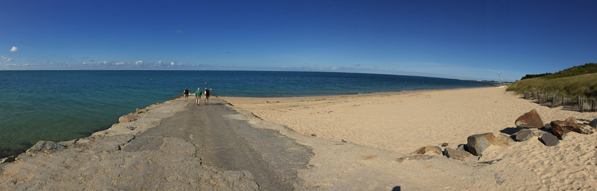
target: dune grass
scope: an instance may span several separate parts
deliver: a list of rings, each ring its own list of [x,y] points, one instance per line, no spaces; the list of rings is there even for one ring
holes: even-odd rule
[[[514,91],[518,93],[523,93],[526,91],[541,91],[551,93],[556,93],[559,95],[570,95],[572,96],[579,95],[582,97],[597,97],[597,73],[590,73],[592,74],[576,75],[578,76],[566,77],[549,79],[547,78],[541,77],[526,79],[517,81],[508,87],[507,91]]]

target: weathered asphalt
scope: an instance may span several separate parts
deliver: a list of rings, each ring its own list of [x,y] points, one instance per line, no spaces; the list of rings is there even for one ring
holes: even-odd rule
[[[302,187],[303,181],[297,175],[297,169],[306,169],[309,161],[313,154],[311,148],[299,144],[294,140],[283,135],[274,130],[253,128],[247,121],[235,119],[228,117],[239,113],[226,106],[224,102],[216,98],[212,98],[209,104],[197,106],[193,100],[189,99],[190,104],[185,111],[163,120],[160,125],[136,136],[123,150],[126,151],[159,150],[164,138],[171,137],[182,139],[196,146],[196,157],[200,158],[203,164],[222,170],[247,171],[251,173],[259,186],[259,190],[292,190]]]

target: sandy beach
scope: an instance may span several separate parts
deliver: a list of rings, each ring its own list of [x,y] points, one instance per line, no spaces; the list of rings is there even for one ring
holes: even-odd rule
[[[455,148],[460,144],[466,144],[468,136],[487,132],[511,134],[516,131],[515,120],[524,113],[536,108],[544,123],[574,117],[585,124],[597,117],[595,112],[582,113],[556,108],[545,107],[500,88],[462,89],[332,96],[279,98],[258,98],[214,97],[208,106],[195,106],[193,100],[187,101],[180,98],[151,106],[130,115],[136,115],[138,119],[113,125],[110,129],[97,132],[90,137],[55,143],[60,149],[31,150],[18,156],[14,162],[0,164],[0,190],[203,190],[278,190],[274,188],[264,188],[259,178],[261,169],[275,177],[278,170],[296,177],[288,185],[294,190],[517,190],[597,190],[597,134],[580,134],[572,132],[555,146],[547,147],[535,137],[523,142],[513,142],[504,146],[489,146],[480,158],[472,156],[463,161],[447,158],[439,154],[423,155],[431,157],[421,160],[398,160],[412,155],[413,151],[425,146],[438,146],[448,142],[447,148]],[[239,145],[247,146],[247,153],[257,153],[254,158],[266,162],[256,170],[248,168],[228,169],[233,162],[227,157],[218,158],[224,151],[235,155]],[[205,128],[210,126],[214,134],[235,130],[244,130],[233,136],[208,134]],[[255,135],[268,135],[275,140],[269,141]],[[234,140],[262,142],[242,142],[226,145]],[[300,163],[292,160],[285,162],[281,159],[302,159]],[[213,120],[211,124],[192,120]],[[206,148],[211,139],[214,148]],[[294,146],[278,148],[289,144]],[[220,166],[217,161],[224,161]]]
[[[520,96],[501,88],[485,88],[382,93],[355,95],[278,98],[252,98],[224,97],[223,99],[235,106],[251,112],[264,120],[284,125],[304,135],[347,142],[400,153],[407,155],[424,146],[440,146],[443,142],[454,148],[459,144],[465,144],[469,135],[491,132],[497,135],[502,132],[515,131],[515,120],[523,114],[533,109],[537,110],[544,123],[556,120],[563,120],[572,116],[585,123],[597,118],[597,113],[593,112],[582,113],[556,108],[541,106],[530,100],[523,100]],[[553,147],[546,147],[537,138],[501,147],[491,146],[478,161],[500,160],[500,162],[489,167],[492,171],[505,173],[501,177],[511,177],[514,182],[508,182],[507,190],[516,190],[520,188],[557,190],[572,189],[597,189],[595,181],[597,177],[596,156],[597,136],[573,133],[558,145]],[[521,180],[534,180],[525,183]]]

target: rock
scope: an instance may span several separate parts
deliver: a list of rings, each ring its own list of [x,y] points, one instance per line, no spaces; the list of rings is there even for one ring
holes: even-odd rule
[[[134,113],[138,114],[142,113],[147,112],[147,109],[140,109],[136,108],[136,112]]]
[[[575,123],[576,124],[572,124],[569,129],[575,132],[583,134],[591,134],[593,133],[593,129],[588,125]]]
[[[533,131],[534,136],[541,137],[546,133],[550,133],[551,132],[544,131],[537,129],[531,129],[532,133]]]
[[[472,135],[467,138],[467,147],[468,151],[477,156],[480,156],[486,148],[493,144],[494,140],[495,142],[495,137],[493,133],[487,133],[483,134],[480,134]]]
[[[139,119],[139,116],[135,114],[129,114],[127,115],[121,116],[119,119],[119,121],[120,123],[133,121]]]
[[[448,157],[449,158],[453,159],[460,160],[464,161],[465,159],[466,158],[471,156],[471,154],[465,151],[461,151],[449,148],[446,148],[444,151],[444,155]]]
[[[8,156],[10,157],[2,158],[0,160],[0,164],[5,163],[13,162],[17,159],[13,156]]]
[[[592,128],[597,128],[597,118],[595,119],[590,122],[589,121],[589,126],[594,127]]]
[[[66,146],[60,144],[55,142],[49,141],[38,141],[37,143],[27,150],[27,152],[32,152],[45,151],[43,152],[50,151],[61,150],[66,149]]]
[[[570,132],[569,123],[570,122],[562,121],[551,121],[550,124],[552,128],[552,133],[559,138],[562,139],[563,139],[564,135]]]
[[[513,142],[515,142],[510,136],[502,134],[501,134],[497,136],[495,142],[494,141],[493,145],[500,146],[506,146]]]
[[[549,133],[545,133],[540,139],[546,146],[554,146],[558,144],[559,142],[558,138],[554,135]]]
[[[578,123],[578,122],[576,118],[571,116],[571,117],[568,118],[564,121],[568,122],[573,123]]]
[[[516,119],[515,123],[517,127],[522,128],[540,128],[544,127],[543,120],[542,122],[541,118],[535,109],[531,110],[531,111],[524,114],[518,118]]]
[[[447,143],[443,143],[442,142],[441,147],[446,147],[450,145]]]
[[[456,150],[463,151],[467,151],[466,146],[466,144],[460,144],[457,148]]]
[[[411,154],[413,154],[413,155],[430,154],[437,154],[441,155],[442,153],[442,151],[440,147],[434,146],[425,146],[427,147],[422,147]]]
[[[437,157],[433,156],[427,155],[410,155],[412,156],[402,157],[397,159],[399,163],[400,162],[411,160],[429,160]]]
[[[589,125],[582,124],[578,123],[573,123],[569,121],[553,121],[549,124],[552,126],[552,130],[553,134],[560,138],[562,138],[566,134],[571,131],[572,131],[583,134],[590,134],[594,133],[594,132],[593,128]]]
[[[523,129],[514,134],[515,136],[516,141],[525,141],[530,139],[535,136],[534,135],[534,134],[531,130],[527,129]]]

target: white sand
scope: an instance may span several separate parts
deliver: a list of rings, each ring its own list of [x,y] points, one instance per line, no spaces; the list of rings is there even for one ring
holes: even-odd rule
[[[545,123],[555,120],[563,120],[571,116],[576,117],[581,122],[587,123],[597,117],[597,113],[591,112],[582,113],[555,108],[540,106],[532,101],[522,99],[518,96],[501,88],[478,88],[468,89],[385,93],[357,95],[281,98],[248,98],[226,97],[221,98],[237,107],[250,111],[264,120],[284,125],[300,133],[335,140],[343,140],[357,144],[404,154],[408,154],[423,146],[438,146],[442,143],[449,143],[450,147],[466,143],[466,138],[474,134],[490,132],[498,133],[502,130],[515,127],[514,122],[516,118],[532,109],[536,109]],[[597,159],[596,154],[597,134],[585,135],[572,133],[558,145],[553,147],[546,147],[537,138],[503,147],[493,146],[487,149],[479,161],[501,160],[483,170],[497,173],[493,183],[507,190],[559,190],[582,189],[593,190],[597,189]],[[459,186],[450,188],[446,187],[437,190],[467,189]],[[436,180],[448,184],[453,180],[440,178]],[[474,186],[470,188],[481,188],[484,186]],[[475,184],[483,184],[482,179]]]

